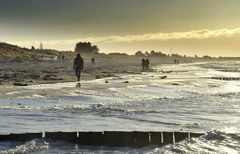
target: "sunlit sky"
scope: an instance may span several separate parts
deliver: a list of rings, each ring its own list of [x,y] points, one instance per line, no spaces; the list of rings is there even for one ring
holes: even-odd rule
[[[149,50],[161,51],[165,53],[171,53],[172,47],[172,53],[176,53],[189,55],[232,56],[240,56],[240,0],[0,0],[0,42],[6,42],[16,44],[20,46],[29,47],[33,46],[38,47],[41,41],[44,47],[53,49],[64,50],[74,50],[75,44],[80,41],[89,41],[96,45],[100,48],[100,52],[124,52],[132,54],[139,50],[144,51],[151,51]]]

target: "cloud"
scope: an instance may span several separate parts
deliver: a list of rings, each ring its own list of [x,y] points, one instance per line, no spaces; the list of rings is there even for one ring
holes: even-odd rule
[[[107,38],[105,38],[105,41],[116,42],[127,42],[146,41],[160,41],[169,40],[188,39],[203,39],[219,37],[230,37],[236,34],[240,34],[240,28],[236,28],[238,29],[234,29],[228,30],[230,29],[212,30],[206,30],[208,29],[194,31],[184,32],[165,33],[156,33],[140,35],[135,35],[117,36],[110,36]]]
[[[227,29],[211,30],[205,29],[193,31],[183,32],[163,33],[152,33],[140,35],[117,35],[103,36],[95,37],[79,38],[75,39],[59,40],[38,41],[10,41],[10,43],[16,44],[22,46],[39,45],[39,42],[42,42],[45,46],[66,45],[73,45],[78,42],[80,41],[84,41],[96,43],[100,42],[103,43],[105,42],[112,43],[136,42],[149,41],[165,41],[170,40],[191,39],[206,39],[211,38],[226,37],[230,37],[235,35],[240,34],[240,28],[235,28],[237,29]]]

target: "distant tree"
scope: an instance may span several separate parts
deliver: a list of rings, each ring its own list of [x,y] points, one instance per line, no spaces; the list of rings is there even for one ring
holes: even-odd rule
[[[43,43],[40,43],[39,49],[42,50],[43,50]]]
[[[179,58],[183,57],[182,56],[176,53],[175,54],[171,54],[171,57]]]
[[[35,50],[35,47],[33,46],[31,46],[31,50]]]
[[[95,45],[92,46],[93,52],[94,53],[98,53],[99,50],[97,46]]]
[[[211,59],[213,58],[207,55],[205,55],[201,58],[207,59]]]
[[[146,55],[141,52],[143,51],[137,51],[135,54],[135,56],[144,56]]]
[[[146,50],[145,54],[146,56],[150,56],[150,55]]]
[[[75,47],[75,52],[86,53],[98,53],[99,49],[96,45],[92,45],[90,42],[78,42]]]
[[[197,58],[199,57],[195,54],[194,57]]]
[[[167,55],[159,51],[160,52],[158,52],[160,57],[167,57]]]
[[[152,56],[156,55],[156,53],[153,49],[150,53],[151,57]]]
[[[112,53],[107,54],[109,55],[116,56],[129,56],[125,53],[116,52]]]
[[[161,53],[163,52],[158,51],[160,52],[155,52],[153,49],[150,53],[151,56],[160,57],[166,57],[168,55]]]

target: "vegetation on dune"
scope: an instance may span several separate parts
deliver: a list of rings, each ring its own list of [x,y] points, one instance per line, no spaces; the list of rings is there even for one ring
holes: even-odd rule
[[[142,57],[153,57],[158,58],[179,59],[184,59],[186,60],[187,58],[194,59],[205,59],[207,60],[215,58],[207,55],[202,56],[202,57],[195,55],[193,57],[184,55],[180,55],[176,53],[168,54],[166,54],[160,51],[153,51],[155,50],[142,52],[143,51],[138,51],[133,55],[131,55],[131,56],[126,53],[122,52],[112,52],[107,54],[103,53],[100,53],[99,50],[98,46],[94,45],[93,45],[89,42],[78,42],[75,47],[75,52],[64,51],[60,51],[52,49],[43,49],[40,45],[40,48],[36,48],[32,46],[29,50],[29,48],[23,48],[16,45],[12,45],[7,43],[1,43],[0,41],[0,60],[22,60],[41,59],[41,57],[44,57],[51,58],[55,56],[56,57],[65,56],[65,59],[73,59],[75,56],[76,52],[81,53],[85,58],[85,56],[89,57],[103,57],[107,58],[116,57],[122,58],[120,57],[131,57],[133,56],[141,58]],[[233,59],[237,59],[240,57],[217,57],[220,59],[224,59],[229,58]]]
[[[5,43],[0,43],[0,59],[26,59],[30,58],[29,51],[29,50],[22,48],[18,47],[18,46]]]
[[[95,45],[93,45],[89,42],[78,42],[77,45],[76,43],[75,52],[86,53],[98,53],[99,52],[99,48]]]
[[[0,60],[29,60],[34,56],[39,55],[59,55],[59,51],[55,50],[47,49],[35,49],[33,46],[31,49],[19,47],[19,46],[6,43],[0,43]]]

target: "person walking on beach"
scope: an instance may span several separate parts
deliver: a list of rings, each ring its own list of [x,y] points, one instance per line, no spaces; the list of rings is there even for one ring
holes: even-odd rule
[[[73,69],[75,70],[76,76],[78,81],[80,81],[81,75],[81,71],[83,70],[84,62],[80,54],[78,53],[75,59],[74,60]]]
[[[143,58],[142,61],[142,69],[145,70],[146,62],[145,58]]]
[[[146,67],[145,65],[147,71],[149,68],[149,66],[150,62],[148,58],[147,58],[145,62],[146,64],[145,63]]]
[[[91,58],[92,65],[93,64],[95,64],[95,58]]]

